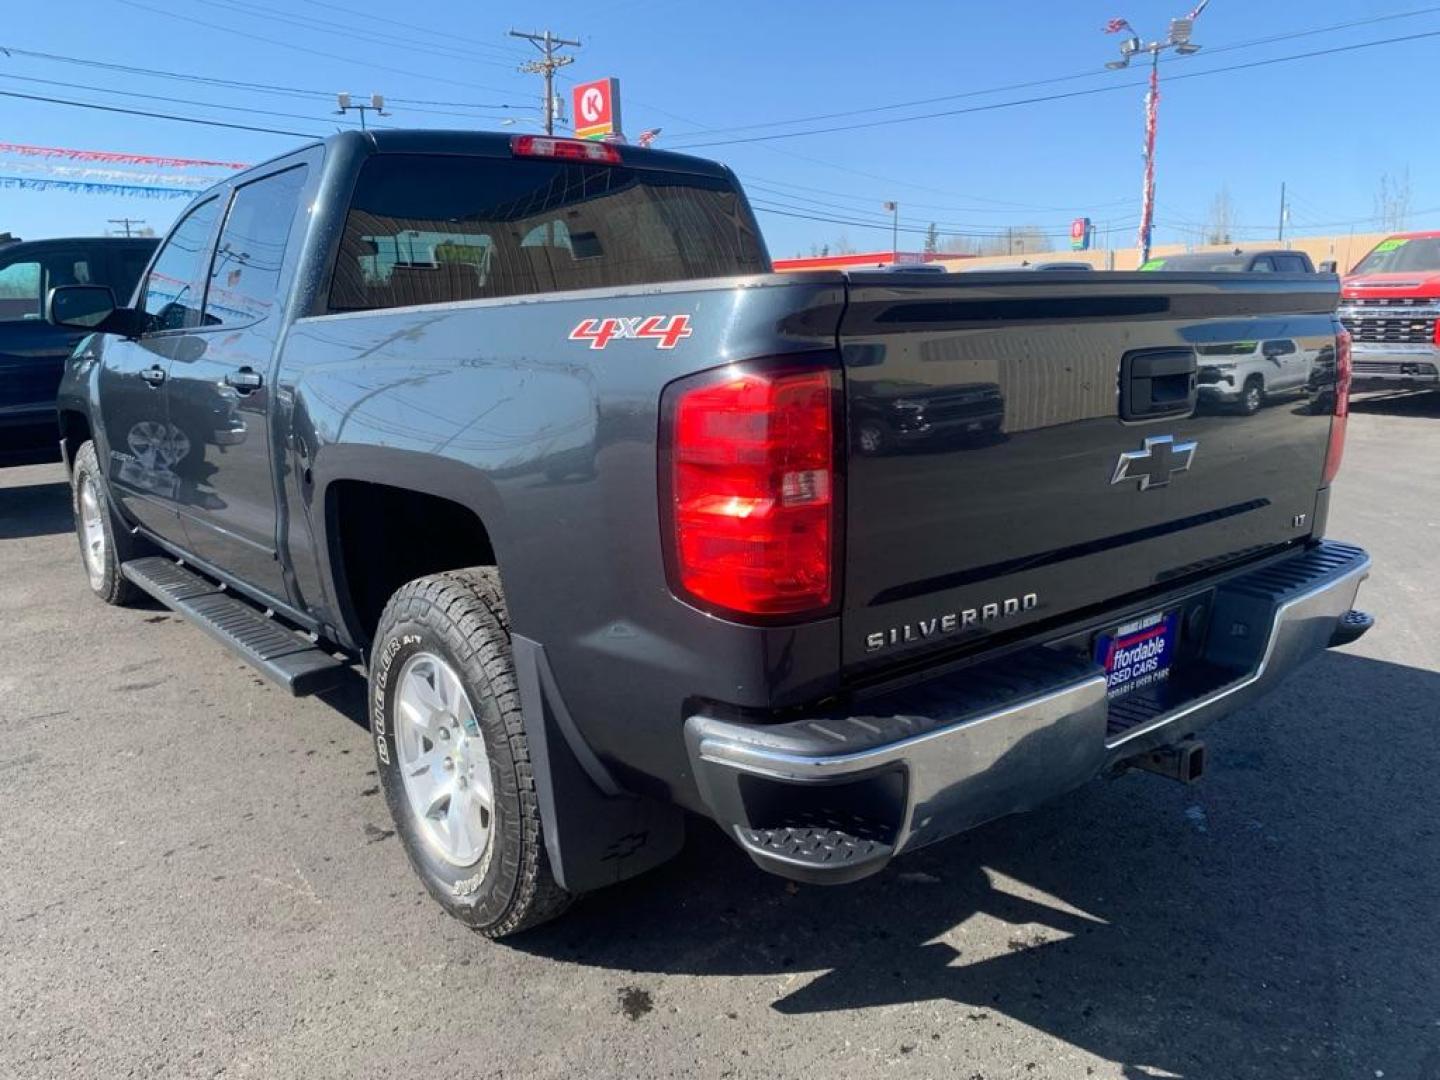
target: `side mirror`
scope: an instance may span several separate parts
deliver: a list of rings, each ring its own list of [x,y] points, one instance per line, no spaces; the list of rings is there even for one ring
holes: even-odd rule
[[[68,285],[52,288],[48,294],[45,314],[47,322],[56,327],[89,332],[114,333],[135,337],[141,332],[142,322],[139,313],[131,309],[118,307],[111,287],[98,285]]]
[[[1324,260],[1319,263],[1317,272],[1323,274],[1333,274],[1338,272],[1338,264],[1336,260]]]

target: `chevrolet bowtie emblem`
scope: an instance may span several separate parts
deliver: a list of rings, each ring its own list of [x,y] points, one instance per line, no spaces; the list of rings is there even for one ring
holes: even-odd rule
[[[1138,479],[1140,491],[1168,485],[1173,474],[1190,470],[1198,444],[1194,441],[1179,443],[1171,435],[1145,438],[1143,450],[1121,452],[1111,481],[1112,485]]]

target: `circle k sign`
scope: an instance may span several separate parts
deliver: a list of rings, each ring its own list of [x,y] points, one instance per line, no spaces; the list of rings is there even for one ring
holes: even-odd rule
[[[583,138],[598,138],[620,131],[619,86],[617,79],[608,78],[578,85],[573,89],[573,112],[576,135]]]

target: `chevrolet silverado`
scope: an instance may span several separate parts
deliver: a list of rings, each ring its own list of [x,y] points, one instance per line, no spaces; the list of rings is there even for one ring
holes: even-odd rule
[[[1002,273],[962,275],[774,274],[751,209],[728,168],[674,153],[548,137],[388,130],[337,135],[241,173],[198,197],[156,253],[132,307],[94,284],[53,289],[47,301],[53,323],[89,332],[69,363],[59,411],[85,577],[100,600],[119,605],[145,594],[176,610],[296,695],[366,674],[368,720],[383,789],[411,863],[436,901],[471,926],[498,938],[558,915],[574,896],[654,867],[681,847],[687,811],[713,820],[762,868],[799,880],[844,883],[881,870],[896,856],[1129,767],[1193,781],[1204,767],[1200,728],[1256,699],[1321,650],[1356,639],[1373,621],[1353,606],[1369,557],[1325,536],[1326,510],[1345,435],[1349,340],[1336,321],[1337,279],[1309,274]],[[1250,416],[1196,414],[1201,355],[1225,344],[1277,340],[1335,354],[1331,413],[1273,408]]]

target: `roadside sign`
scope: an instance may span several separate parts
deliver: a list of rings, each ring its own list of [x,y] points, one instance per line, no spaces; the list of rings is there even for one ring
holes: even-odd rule
[[[1089,249],[1092,229],[1091,220],[1087,217],[1073,219],[1070,231],[1071,250],[1081,251]]]
[[[577,85],[573,91],[573,113],[575,133],[579,138],[602,139],[609,135],[621,133],[619,82],[614,78],[607,78]]]

